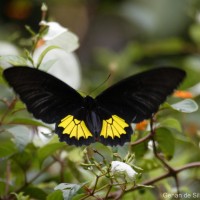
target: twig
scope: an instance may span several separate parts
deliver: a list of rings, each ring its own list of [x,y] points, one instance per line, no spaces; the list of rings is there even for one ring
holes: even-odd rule
[[[173,176],[170,172],[170,171],[166,173],[153,179],[147,181],[142,183],[142,185],[151,185],[163,179]],[[179,168],[175,169],[174,169],[176,174],[177,174],[183,171],[191,168],[200,167],[200,162],[192,162],[194,163],[190,163],[183,166]],[[138,188],[137,186],[133,188],[135,189],[134,190]]]
[[[12,102],[7,104],[8,108],[2,116],[0,120],[0,124],[2,124],[4,120],[10,112],[14,107],[17,101],[17,98],[15,98],[11,101]]]
[[[144,185],[148,186],[151,185],[155,184],[155,183],[160,181],[166,178],[172,177],[173,176],[170,171],[167,172],[157,177],[143,182],[141,185],[137,185],[128,190],[126,190],[126,193],[132,192],[138,189],[143,188]],[[179,168],[175,169],[174,169],[176,174],[178,174],[183,171],[188,169],[193,168],[200,167],[200,162],[192,162],[194,163],[190,163],[185,165]],[[109,198],[111,197],[115,199],[119,196],[119,191],[115,191],[117,192],[110,193]]]
[[[178,195],[179,193],[179,181],[177,175],[177,173],[174,168],[169,165],[158,153],[157,150],[155,140],[154,141],[155,129],[153,127],[153,116],[150,120],[150,127],[151,131],[150,132],[152,136],[151,138],[153,145],[153,151],[155,156],[165,167],[168,171],[168,172],[170,175],[171,176],[174,178],[177,190]]]
[[[193,163],[189,163],[177,169],[176,170],[177,174],[178,173],[187,169],[193,168],[196,167],[200,167],[200,162],[191,162]]]
[[[108,199],[109,194],[112,188],[112,184],[110,184],[108,188],[108,191],[107,191],[104,199]]]
[[[148,135],[136,141],[131,143],[130,145],[133,146],[135,146],[148,140],[152,137],[152,135],[150,132]]]
[[[101,176],[96,176],[95,184],[94,185],[93,189],[91,193],[93,195],[95,192],[97,185],[98,181]]]

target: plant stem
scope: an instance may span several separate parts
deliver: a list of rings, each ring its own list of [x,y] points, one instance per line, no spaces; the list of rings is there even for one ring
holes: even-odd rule
[[[132,192],[143,187],[143,185],[149,186],[147,185],[152,185],[162,180],[170,177],[174,177],[174,175],[172,175],[170,171],[167,172],[155,178],[145,181],[140,185],[136,185],[136,186],[128,190],[126,190],[126,193]],[[192,162],[194,163],[190,163],[183,166],[179,168],[175,169],[174,169],[176,174],[178,174],[183,171],[188,169],[193,168],[200,167],[200,162]],[[115,199],[117,198],[113,198],[118,196],[119,191],[115,191],[117,192],[109,193],[111,194],[107,197],[113,197],[111,198]]]
[[[173,176],[176,184],[177,192],[178,194],[179,192],[179,181],[177,175],[177,174],[174,168],[169,165],[164,159],[163,157],[158,154],[155,141],[154,138],[155,133],[155,129],[153,127],[153,116],[150,120],[150,126],[151,130],[150,132],[152,136],[151,138],[153,145],[153,151],[155,156],[165,167],[169,172],[170,176]]]
[[[133,146],[135,146],[148,140],[152,137],[152,134],[151,133],[146,136],[136,141],[131,143],[130,145]]]

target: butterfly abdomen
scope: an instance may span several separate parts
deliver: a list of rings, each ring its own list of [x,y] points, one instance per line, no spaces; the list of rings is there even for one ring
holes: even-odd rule
[[[98,110],[98,105],[96,101],[91,97],[90,96],[86,96],[84,99],[85,115],[85,121],[88,128],[94,135],[95,139],[95,141],[98,141],[98,138],[97,138],[100,132],[102,127],[102,123]]]

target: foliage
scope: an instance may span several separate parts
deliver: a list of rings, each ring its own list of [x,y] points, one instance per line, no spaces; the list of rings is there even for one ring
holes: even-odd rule
[[[57,136],[53,135],[53,128],[33,118],[28,112],[23,104],[10,89],[2,77],[3,66],[0,70],[0,160],[1,165],[0,172],[0,199],[12,199],[27,200],[32,199],[63,200],[106,199],[123,199],[127,200],[132,199],[157,199],[158,196],[163,197],[164,192],[171,194],[175,193],[190,193],[195,192],[193,185],[200,184],[200,162],[196,162],[200,159],[199,149],[198,120],[198,107],[199,99],[197,95],[195,101],[191,99],[180,100],[178,97],[171,97],[168,102],[163,104],[158,112],[148,121],[148,125],[142,130],[135,130],[130,143],[123,146],[110,147],[97,143],[91,145],[87,147],[76,147],[67,145],[59,142]],[[130,63],[135,63],[147,56],[156,57],[157,54],[180,53],[185,50],[186,42],[179,39],[162,40],[156,43],[149,44],[139,43],[130,44],[121,52],[117,54],[104,49],[97,52],[96,61],[102,68],[103,73],[114,68],[114,73],[115,77],[119,77],[123,70],[130,72],[134,68],[129,68]],[[51,46],[44,50],[36,64],[33,59],[33,53],[39,41],[48,27],[41,27],[39,33],[35,33],[28,28],[31,33],[34,39],[30,50],[25,50],[24,56],[2,56],[0,59],[16,66],[21,65],[32,65],[39,68],[45,55],[58,46]],[[186,89],[198,83],[197,71],[195,67],[191,67],[193,58],[192,52],[187,58],[180,61],[175,62],[183,65],[189,76],[188,77],[181,88]],[[194,42],[189,45],[199,46],[199,25],[195,24],[191,27],[191,36]],[[112,168],[113,161],[119,161],[127,165],[131,168],[123,169],[120,173]],[[131,178],[125,172],[132,169],[135,173]],[[85,80],[88,89],[94,88]],[[39,130],[43,127],[49,134]],[[53,62],[47,64],[49,69],[54,63]],[[187,174],[180,173],[188,169]],[[139,71],[135,67],[134,71]]]

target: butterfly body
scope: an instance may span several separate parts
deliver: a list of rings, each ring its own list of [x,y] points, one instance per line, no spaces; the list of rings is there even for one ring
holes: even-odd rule
[[[66,137],[69,144],[74,144],[78,145],[83,138],[87,140],[87,144],[94,142],[101,142],[106,143],[103,138],[112,139],[109,143],[114,145],[113,142],[116,142],[117,138],[120,139],[121,135],[126,133],[127,141],[130,139],[130,134],[127,134],[127,128],[128,126],[131,134],[132,130],[127,122],[116,115],[112,114],[102,106],[100,104],[97,100],[89,96],[86,96],[83,101],[83,105],[78,109],[66,116],[57,123],[56,127],[57,127],[56,131],[59,135],[61,140],[66,141]]]
[[[35,118],[40,119],[46,123],[55,123],[55,134],[56,132],[61,140],[69,144],[78,146],[85,145],[98,141],[106,145],[122,145],[130,140],[132,132],[131,123],[137,123],[149,118],[157,111],[159,107],[180,83],[186,75],[183,70],[168,67],[151,70],[135,75],[129,77],[115,84],[104,91],[94,98],[90,96],[83,97],[75,90],[65,83],[51,75],[42,71],[28,67],[10,67],[3,72],[5,78],[26,105],[29,112],[33,114]]]
[[[88,96],[87,95],[84,99],[85,105],[85,118],[86,124],[89,130],[94,133],[95,140],[97,140],[97,138],[101,130],[102,124],[102,122],[100,116],[100,108],[97,102],[92,97]]]

